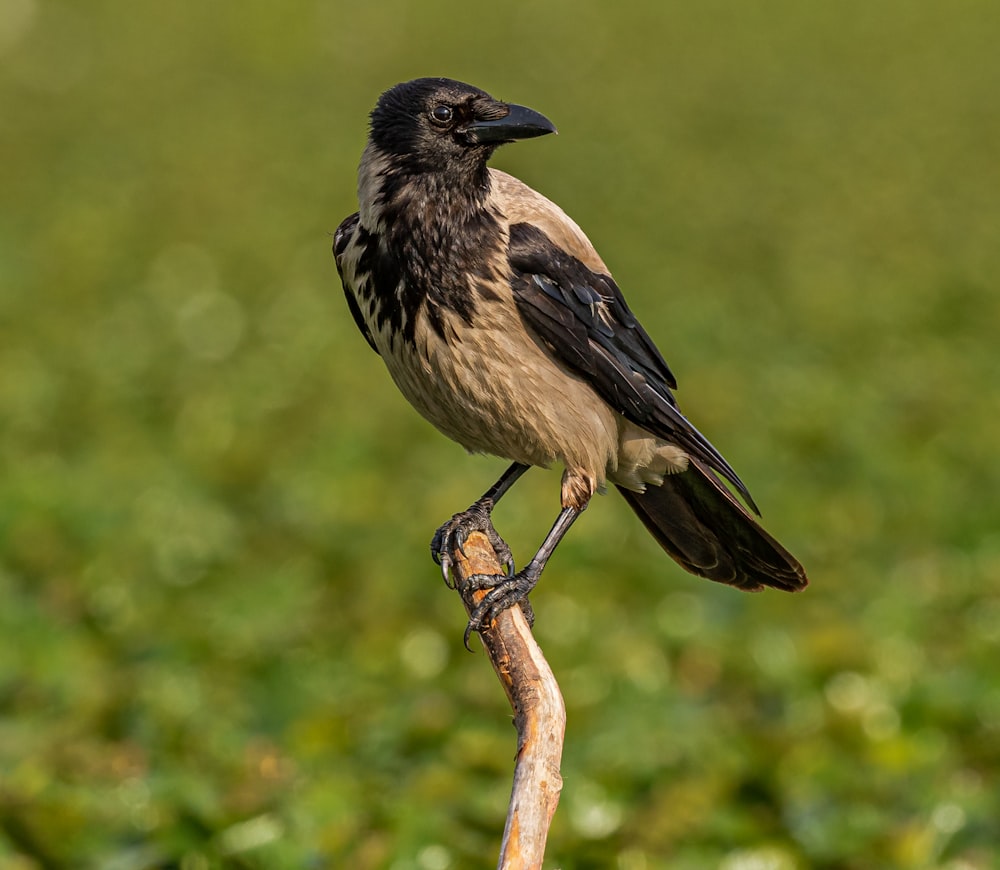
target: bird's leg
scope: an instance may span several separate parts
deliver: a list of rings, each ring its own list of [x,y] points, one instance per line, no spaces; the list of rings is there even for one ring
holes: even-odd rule
[[[514,562],[512,553],[509,547],[496,531],[492,523],[491,514],[496,504],[501,498],[530,466],[514,462],[494,485],[466,510],[456,514],[436,531],[431,543],[432,558],[440,565],[445,583],[451,586],[450,570],[452,566],[452,552],[456,549],[464,553],[463,546],[469,534],[474,531],[480,531],[486,535],[497,554],[501,564],[507,571],[509,576],[514,576]]]
[[[525,568],[513,575],[498,580],[498,575],[471,575],[467,580],[473,589],[490,589],[472,612],[463,639],[467,648],[471,632],[480,630],[491,622],[502,611],[520,602],[530,623],[534,622],[533,615],[527,604],[526,597],[536,584],[549,558],[564,535],[586,506],[585,502],[582,507],[567,506],[562,509],[552,528],[535,555]]]

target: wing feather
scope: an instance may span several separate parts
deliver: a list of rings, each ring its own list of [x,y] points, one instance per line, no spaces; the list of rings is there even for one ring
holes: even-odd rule
[[[543,229],[528,221],[510,226],[509,259],[512,272],[512,289],[517,307],[526,324],[559,362],[591,383],[597,393],[620,414],[650,432],[677,445],[724,477],[737,489],[753,510],[758,511],[747,489],[731,466],[705,437],[680,413],[671,389],[676,388],[676,380],[653,341],[629,309],[615,281],[608,275],[593,271],[578,258],[557,246]]]
[[[359,223],[359,213],[354,213],[343,221],[335,232],[334,238],[333,251],[349,310],[356,324],[370,347],[378,353],[372,334],[366,322],[356,298],[356,290],[348,273],[353,275],[354,269],[345,268],[351,251],[351,243],[355,236]]]

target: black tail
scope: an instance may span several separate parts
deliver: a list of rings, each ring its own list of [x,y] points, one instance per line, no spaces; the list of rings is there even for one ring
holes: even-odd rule
[[[661,487],[649,487],[643,494],[619,488],[625,499],[666,552],[688,571],[699,576],[750,591],[757,591],[767,586],[788,591],[797,591],[808,585],[805,571],[796,559],[765,531],[719,480],[698,460],[691,458],[688,471],[666,476]]]

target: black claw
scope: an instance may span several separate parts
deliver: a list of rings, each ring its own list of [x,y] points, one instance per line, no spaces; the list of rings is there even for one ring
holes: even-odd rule
[[[445,554],[442,538],[442,530],[440,527],[433,537],[430,546],[432,559],[437,565],[441,565]]]
[[[473,632],[478,632],[493,619],[486,596],[484,597],[472,612],[466,627],[463,638],[464,645],[471,651],[469,640]],[[491,574],[474,574],[466,578],[465,583],[466,587],[471,590],[494,589],[501,583],[506,582],[505,575]]]
[[[505,609],[524,600],[526,616],[533,618],[525,597],[538,579],[516,573],[512,551],[493,526],[490,514],[493,506],[492,500],[481,500],[463,512],[456,514],[437,530],[431,541],[432,558],[440,566],[445,583],[452,589],[455,585],[451,573],[454,562],[451,554],[457,551],[466,556],[464,546],[473,531],[479,531],[487,536],[505,573],[496,575],[471,575],[467,581],[472,589],[489,589],[490,591],[475,609],[466,627],[463,643],[471,651],[469,640],[473,632],[479,631]]]
[[[440,562],[442,577],[445,584],[448,588],[454,588],[454,581],[451,575],[452,561],[451,557],[445,552],[441,557]]]
[[[463,639],[463,643],[465,647],[469,652],[473,652],[469,643],[470,638],[474,630],[479,631],[478,627],[474,628],[471,620],[470,620],[464,632]]]
[[[431,541],[431,552],[433,560],[444,569],[446,562],[449,570],[451,566],[450,553],[457,551],[466,556],[464,546],[473,531],[479,531],[485,534],[494,548],[501,563],[507,570],[509,576],[513,576],[513,558],[510,548],[493,527],[490,515],[492,508],[492,502],[481,501],[474,504],[467,510],[456,514],[437,530]]]
[[[466,581],[473,590],[489,589],[472,612],[466,628],[464,639],[467,649],[469,636],[475,631],[481,631],[505,610],[517,604],[521,606],[530,626],[534,623],[534,614],[527,597],[538,581],[538,572],[527,570],[511,576],[478,574],[469,576]]]

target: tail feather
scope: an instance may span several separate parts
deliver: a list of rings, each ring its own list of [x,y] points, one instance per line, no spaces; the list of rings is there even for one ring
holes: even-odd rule
[[[699,576],[750,591],[757,591],[766,586],[787,591],[799,591],[808,583],[804,569],[790,553],[760,526],[752,516],[702,462],[691,457],[688,471],[666,476],[661,487],[649,486],[643,494],[618,487],[625,499],[666,552],[688,571]]]

